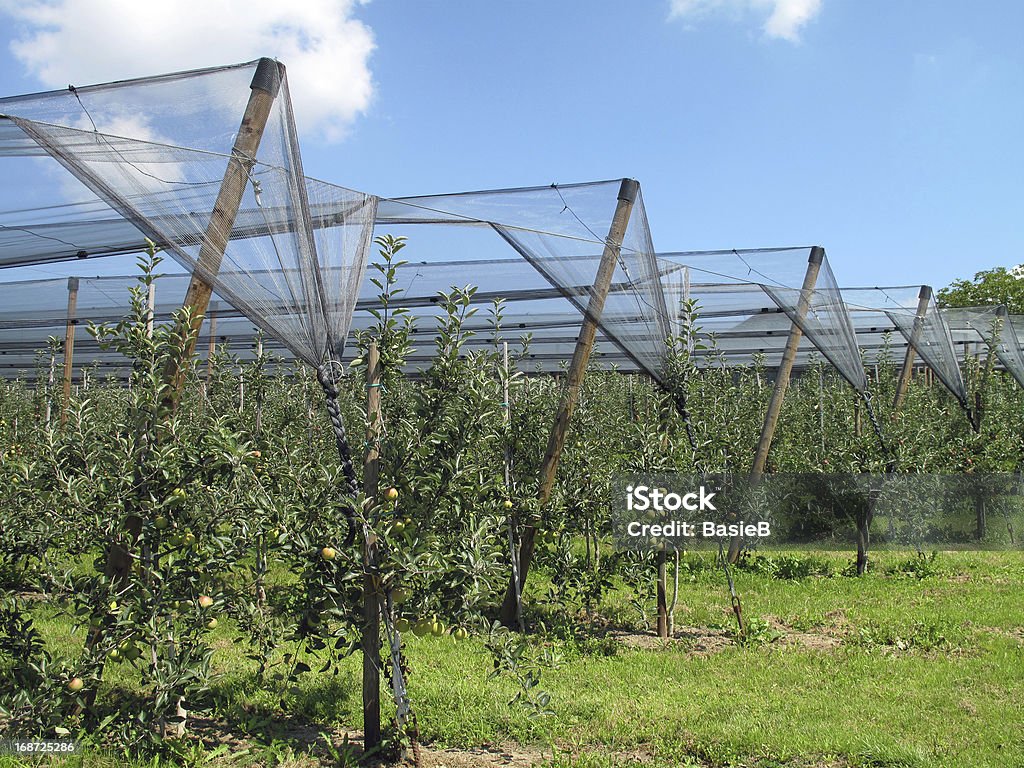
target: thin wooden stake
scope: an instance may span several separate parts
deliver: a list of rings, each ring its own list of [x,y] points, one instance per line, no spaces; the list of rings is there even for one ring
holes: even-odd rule
[[[506,430],[506,438],[504,448],[504,470],[505,492],[511,496],[512,490],[512,453],[511,436],[508,432],[511,424],[510,395],[510,367],[507,341],[503,341],[502,357],[503,361],[503,399],[504,423]],[[522,606],[519,576],[519,543],[516,534],[518,527],[518,517],[513,509],[509,510],[508,521],[508,533],[509,551],[512,562],[512,575],[511,582],[515,589],[515,622],[520,632],[525,632],[522,616]]]
[[[667,552],[663,549],[656,552],[657,576],[657,632],[659,638],[665,639],[669,638],[669,619],[667,597]]]
[[[381,598],[378,574],[378,549],[376,535],[370,530],[365,539],[363,593],[364,623],[361,641],[363,656],[363,678],[362,695],[364,730],[364,748],[367,752],[380,746],[381,740],[380,687],[380,618]],[[379,443],[381,424],[380,387],[381,377],[379,353],[376,342],[371,342],[367,354],[367,448],[364,466],[364,491],[367,499],[377,499],[380,466]]]
[[[60,422],[63,426],[66,421],[70,399],[72,378],[75,336],[75,330],[77,323],[77,301],[79,289],[79,277],[68,277],[68,297],[66,327],[64,350],[63,395]]]
[[[610,287],[639,187],[635,180],[625,179],[621,183],[616,206],[594,284],[570,365],[558,412],[551,431],[539,475],[538,499],[542,508],[550,497],[571,417],[576,405],[594,343],[599,323]],[[535,546],[536,527],[528,524],[524,529],[520,550],[519,589],[525,585]],[[517,600],[514,579],[510,579],[502,606],[501,619],[504,625],[511,629],[515,621]]]
[[[55,380],[56,360],[56,355],[53,347],[51,345],[48,380],[46,388],[45,415],[45,424],[48,429],[51,423],[52,413],[53,393]]]
[[[150,282],[148,286],[147,297],[147,309],[146,332],[147,338],[152,338],[153,334],[155,314],[155,282]]]
[[[214,370],[214,361],[216,353],[217,331],[217,312],[216,308],[211,308],[209,312],[209,332],[206,377],[206,381],[208,388],[212,381]]]

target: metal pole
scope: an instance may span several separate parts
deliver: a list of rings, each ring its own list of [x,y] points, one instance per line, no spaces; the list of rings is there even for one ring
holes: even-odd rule
[[[921,286],[918,305],[906,352],[904,363],[897,384],[893,405],[893,417],[900,411],[909,383],[915,362],[916,348],[919,342],[932,295],[932,289],[928,286]]]
[[[62,426],[66,421],[70,398],[73,367],[73,362],[75,335],[75,328],[77,324],[77,302],[79,287],[79,277],[68,277],[68,297],[64,351],[63,390],[63,396],[60,422]]]
[[[591,294],[570,365],[558,412],[551,431],[539,475],[538,499],[542,508],[550,497],[570,420],[576,404],[594,343],[597,330],[639,188],[638,181],[624,178],[619,189],[617,203]],[[528,524],[524,530],[520,548],[519,589],[525,585],[535,546],[536,527]],[[501,619],[503,624],[511,629],[515,621],[516,607],[516,588],[511,578],[502,606]]]

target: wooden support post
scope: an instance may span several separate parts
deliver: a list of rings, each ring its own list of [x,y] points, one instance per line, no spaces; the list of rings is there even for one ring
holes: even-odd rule
[[[367,753],[381,745],[380,687],[380,616],[381,598],[378,574],[378,551],[376,537],[371,530],[365,539],[363,598],[364,618],[361,642],[363,657],[363,679],[362,694],[364,729],[364,749]],[[381,425],[380,384],[381,369],[377,342],[371,342],[367,354],[367,448],[364,466],[364,490],[366,498],[375,500],[378,490],[380,464],[379,453],[379,440]]]
[[[751,473],[751,480],[756,483],[763,475],[767,459],[802,336],[800,325],[809,309],[819,270],[824,258],[824,249],[815,245],[811,250],[797,308],[797,322],[793,322],[777,373],[773,392],[766,414],[756,451]]]
[[[284,66],[268,58],[259,61],[250,87],[251,91],[211,216],[203,236],[197,266],[192,275],[183,306],[191,310],[190,322],[193,339],[187,352],[194,353],[194,344],[213,291],[213,280],[219,272],[227,244],[231,234],[258,149],[284,74]],[[185,367],[172,364],[165,373],[170,385],[168,403],[172,408],[176,406],[184,385]]]
[[[921,286],[918,305],[906,352],[904,363],[897,384],[893,407],[893,415],[894,419],[901,408],[909,383],[912,374],[915,361],[916,347],[919,342],[932,295],[932,289],[928,286]]]
[[[79,277],[68,277],[68,297],[64,351],[63,390],[62,404],[60,421],[62,425],[66,422],[71,390],[75,336],[75,330],[77,323],[77,302],[79,287]]]
[[[751,484],[759,483],[764,473],[767,459],[802,336],[800,325],[809,310],[818,274],[825,255],[824,249],[815,245],[811,249],[796,311],[796,318],[792,325],[777,372],[773,390],[756,450],[750,477]],[[734,537],[729,544],[728,561],[733,564],[738,558],[742,542],[741,537]]]
[[[569,369],[558,412],[550,434],[547,448],[543,458],[539,476],[538,499],[542,508],[550,497],[570,420],[576,404],[594,343],[597,330],[639,188],[638,182],[625,178],[621,183],[617,203],[595,280]],[[524,530],[520,547],[519,570],[519,589],[520,593],[526,581],[535,546],[536,527],[528,525]],[[501,610],[501,620],[506,627],[513,628],[517,611],[517,592],[514,577],[510,579]]]

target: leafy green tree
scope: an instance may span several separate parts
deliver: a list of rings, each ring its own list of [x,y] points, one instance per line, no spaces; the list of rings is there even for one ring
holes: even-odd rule
[[[958,279],[938,292],[938,303],[944,307],[966,307],[1005,304],[1011,314],[1024,314],[1024,278],[1019,267],[1008,269],[1004,267],[997,267],[992,269],[977,272],[972,280]]]

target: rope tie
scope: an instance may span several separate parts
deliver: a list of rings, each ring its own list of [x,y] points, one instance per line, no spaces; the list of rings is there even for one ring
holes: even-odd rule
[[[683,421],[689,444],[695,452],[698,448],[693,429],[691,413],[689,411],[685,395],[681,393],[673,393],[672,396],[677,409]]]
[[[865,404],[869,419],[883,452],[888,455],[889,459],[887,463],[887,471],[891,473],[895,472],[896,457],[892,452],[885,438],[880,424],[874,411],[871,394],[865,391],[862,395]]]
[[[354,497],[358,494],[358,483],[351,456],[351,452],[347,437],[338,402],[338,391],[331,373],[331,360],[317,368],[317,378],[325,394],[327,410],[334,433],[338,453],[349,496]],[[355,539],[356,527],[354,511],[351,504],[345,504],[345,513],[348,526],[348,532],[344,546],[349,547]]]

